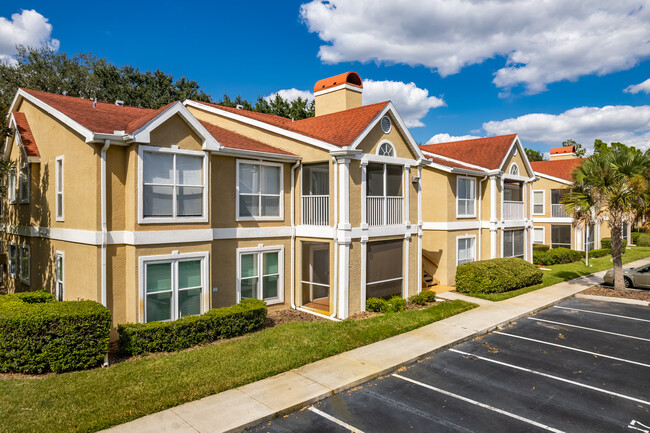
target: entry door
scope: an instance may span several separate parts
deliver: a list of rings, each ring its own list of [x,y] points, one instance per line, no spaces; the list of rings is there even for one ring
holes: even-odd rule
[[[329,264],[329,245],[324,245],[320,246],[315,246],[311,248],[310,267],[309,266],[310,274],[310,281],[329,281],[329,266],[319,266],[319,264],[325,263]],[[329,287],[311,285],[310,294],[310,298],[311,300],[329,297]]]

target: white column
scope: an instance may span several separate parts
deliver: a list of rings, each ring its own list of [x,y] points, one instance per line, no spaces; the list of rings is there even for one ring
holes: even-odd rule
[[[349,159],[341,158],[337,160],[338,164],[339,210],[339,218],[337,230],[338,248],[339,253],[338,256],[338,312],[337,317],[341,319],[347,318],[349,310],[349,275],[350,271],[349,260],[351,236],[351,227],[349,218],[350,200],[349,187],[350,183],[349,168]]]
[[[497,180],[496,176],[490,176],[490,258],[497,258]]]
[[[403,298],[407,299],[409,295],[408,287],[409,289],[409,261],[410,243],[408,239],[404,239],[403,244]]]
[[[349,187],[350,183],[349,168],[349,160],[342,158],[337,160],[338,164],[339,185],[339,218],[338,227],[339,229],[348,230],[351,228],[349,219],[350,211],[350,198],[349,194],[350,192]]]
[[[364,236],[361,239],[361,269],[360,280],[361,288],[360,286],[361,311],[366,311],[366,297],[367,259],[367,244],[368,238]]]
[[[361,226],[362,230],[368,230],[367,213],[367,166],[368,162],[362,159],[361,164],[361,222]]]
[[[410,219],[410,166],[405,164],[404,169],[403,178],[405,178],[403,190],[404,192],[404,223],[407,228],[409,228],[411,224]]]
[[[338,292],[339,296],[338,305],[338,312],[337,317],[340,319],[344,319],[348,317],[349,307],[348,309],[349,301],[349,262],[350,240],[344,243],[339,240],[339,265]]]
[[[422,254],[422,239],[423,235],[422,230],[422,195],[421,191],[422,177],[422,167],[418,165],[418,174],[419,180],[417,184],[417,192],[418,220],[418,260],[417,267],[418,265],[417,289],[417,293],[420,293],[422,288],[422,277],[423,273]]]

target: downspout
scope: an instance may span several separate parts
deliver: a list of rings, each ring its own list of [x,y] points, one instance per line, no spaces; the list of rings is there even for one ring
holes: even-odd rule
[[[292,309],[296,309],[295,296],[295,237],[296,239],[295,218],[295,171],[301,163],[298,161],[291,167],[291,204],[290,208],[291,236],[291,245],[290,249],[291,263],[290,267],[291,271],[290,302]]]
[[[477,256],[479,261],[482,260],[482,246],[481,248],[482,242],[482,183],[489,177],[487,175],[480,179],[478,185],[479,191],[478,198],[479,196],[478,209],[478,225],[479,229],[478,238],[478,252]]]
[[[107,179],[106,154],[110,144],[110,140],[106,139],[100,153],[100,165],[101,205],[101,304],[105,307],[107,307],[107,240],[108,235],[107,230]],[[108,354],[106,353],[103,365],[105,367],[109,365]]]

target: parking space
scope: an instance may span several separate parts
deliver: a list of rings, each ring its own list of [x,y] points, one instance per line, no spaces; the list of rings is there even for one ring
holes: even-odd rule
[[[402,368],[388,375],[328,398],[302,410],[251,428],[250,432],[397,432],[406,431],[475,432],[506,432],[541,431],[564,432],[650,432],[650,307],[577,299],[571,299],[500,330],[464,343]]]

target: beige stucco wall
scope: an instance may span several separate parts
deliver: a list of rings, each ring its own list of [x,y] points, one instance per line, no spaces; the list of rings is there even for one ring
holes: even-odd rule
[[[315,96],[315,115],[318,116],[354,108],[362,106],[362,93],[358,91],[343,88],[332,92],[319,94],[320,95]]]

